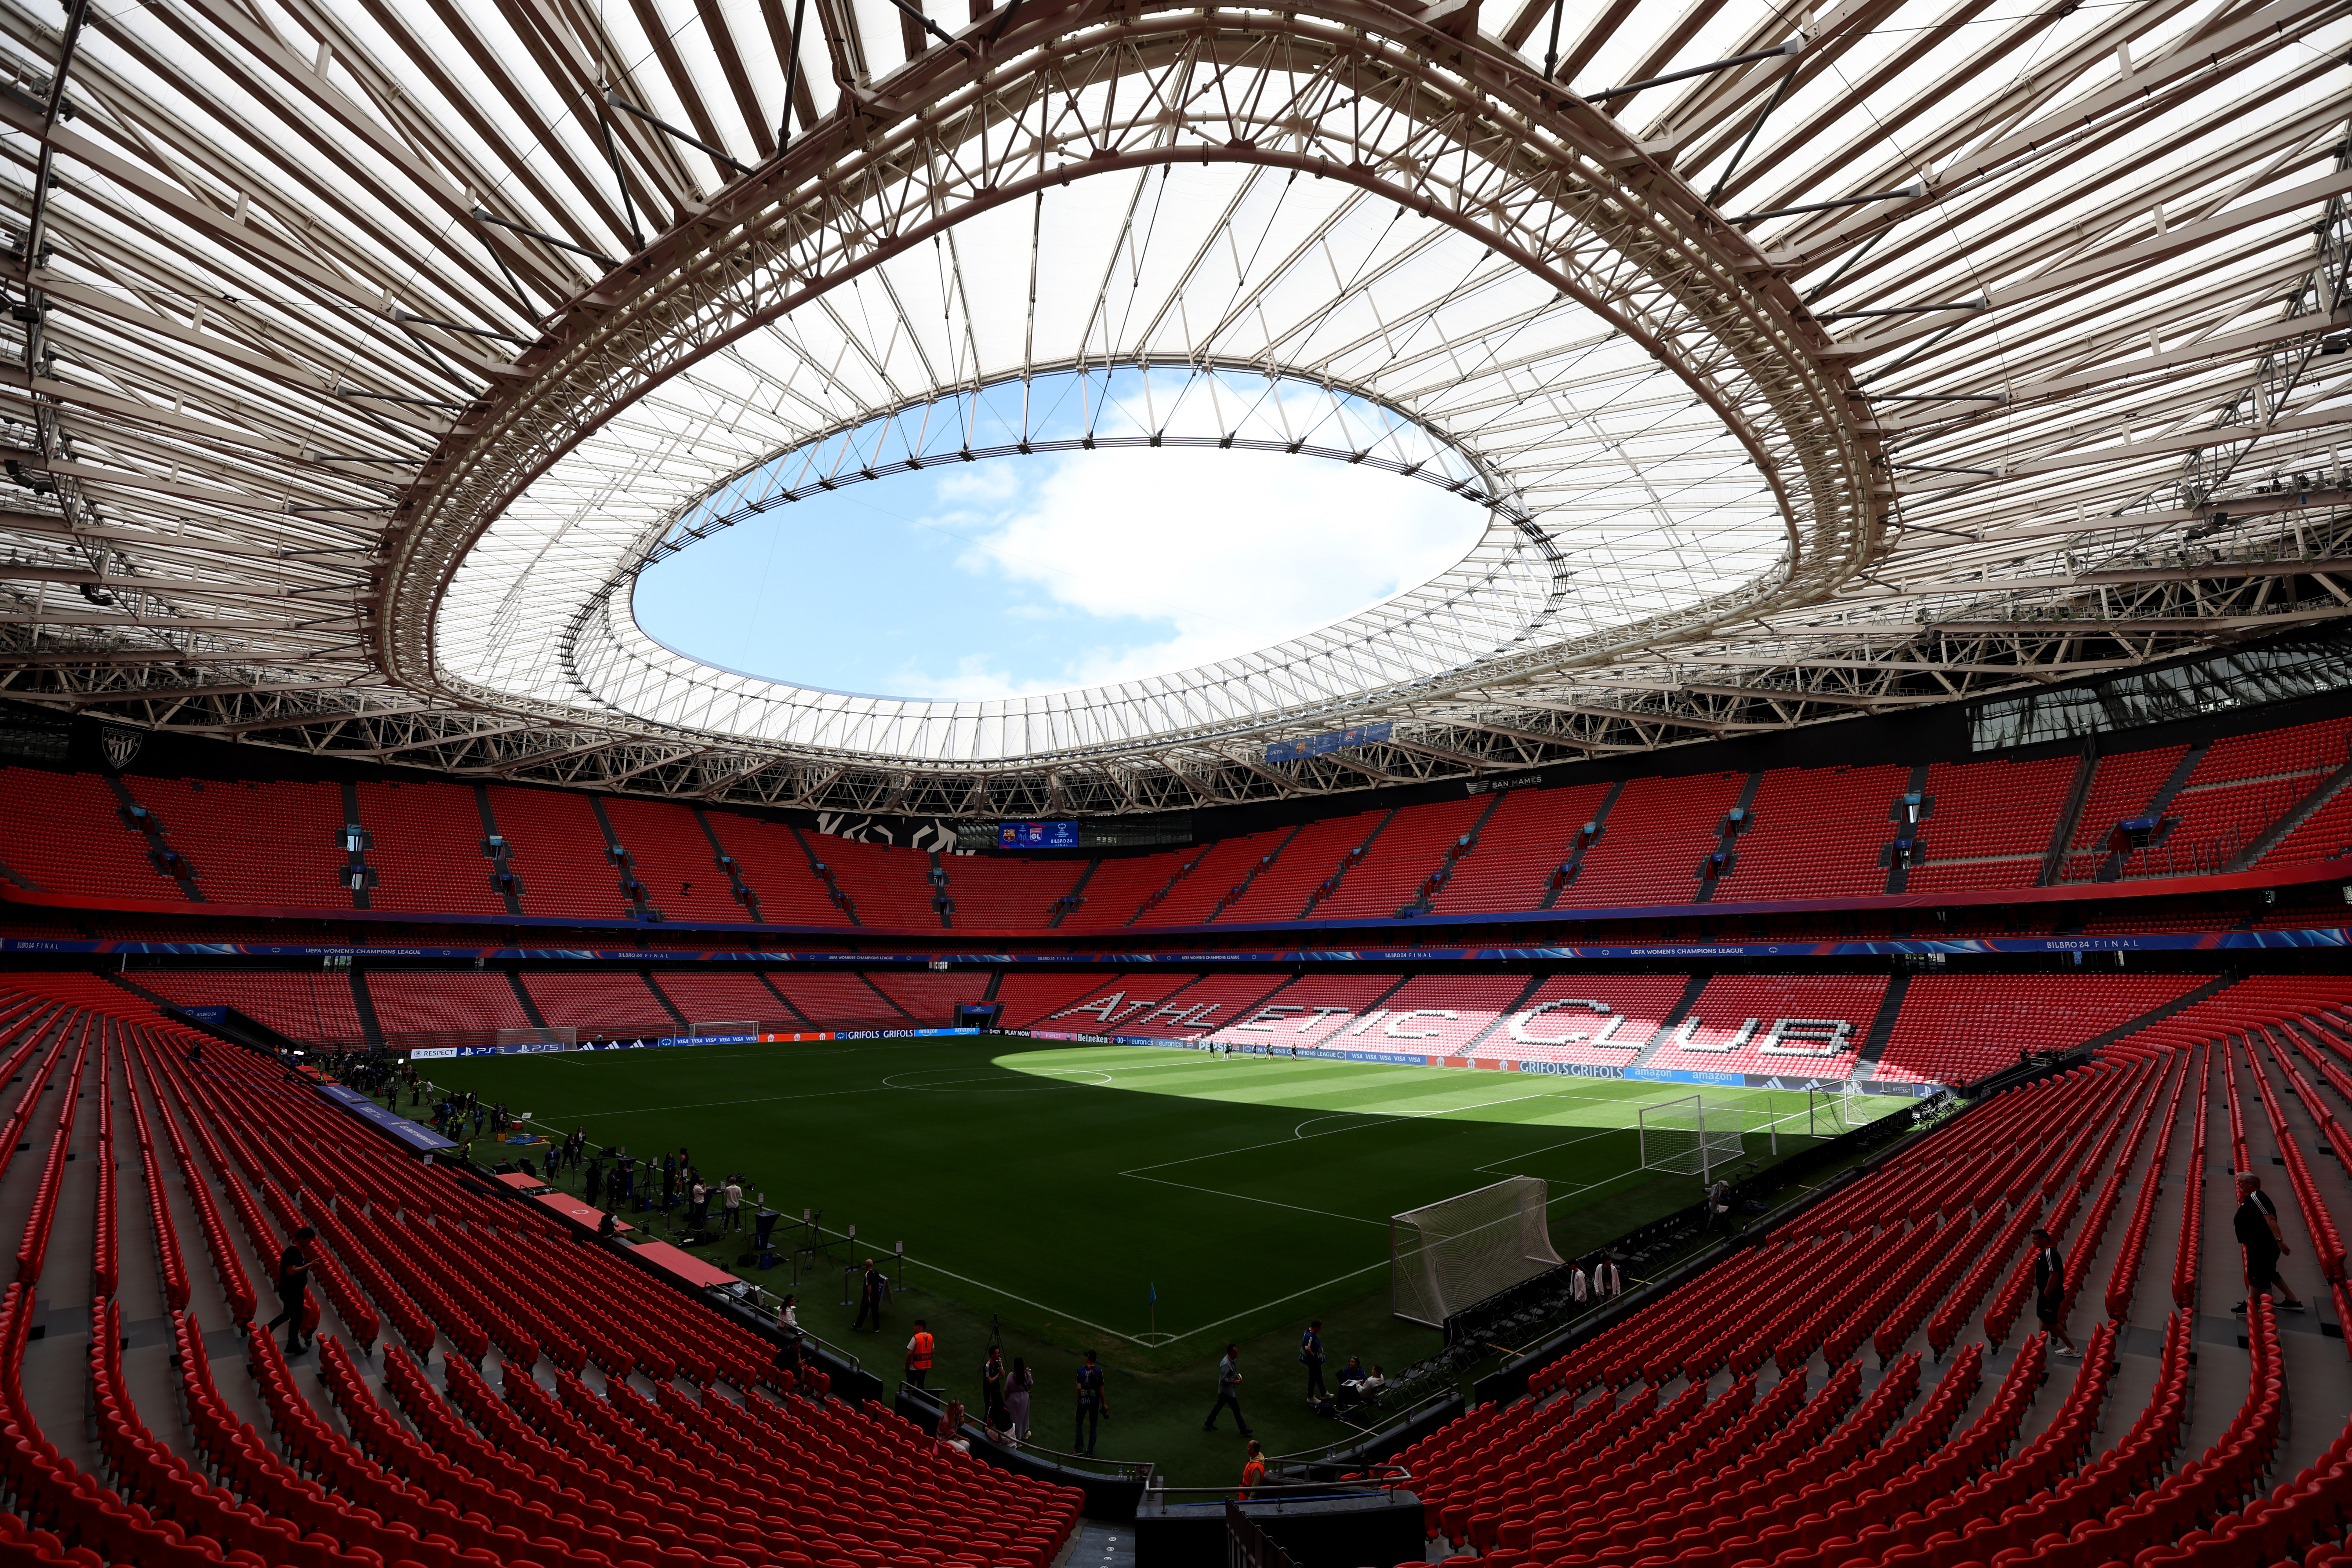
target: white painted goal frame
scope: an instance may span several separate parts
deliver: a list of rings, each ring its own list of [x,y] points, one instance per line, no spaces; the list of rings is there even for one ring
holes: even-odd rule
[[[1742,1135],[1746,1118],[1741,1110],[1724,1106],[1708,1107],[1702,1096],[1693,1096],[1640,1109],[1638,1115],[1641,1169],[1698,1176],[1703,1183],[1710,1179],[1714,1167],[1739,1160],[1746,1153]]]
[[[1539,1178],[1517,1176],[1391,1217],[1391,1312],[1409,1321],[1441,1328],[1450,1315],[1564,1261],[1550,1245],[1548,1218],[1549,1184]]]

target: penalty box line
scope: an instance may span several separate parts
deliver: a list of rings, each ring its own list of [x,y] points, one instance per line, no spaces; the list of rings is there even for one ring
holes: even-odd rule
[[[1123,1176],[1139,1176],[1141,1173],[1283,1146],[1291,1142],[1308,1141],[1533,1100],[1549,1099],[1600,1103],[1625,1103],[1630,1097],[1573,1093],[1562,1089],[1461,1105],[1445,1106],[1420,1112],[1346,1111],[1325,1113],[1329,1116],[1362,1116],[1376,1119],[1369,1123],[1304,1134],[1295,1127],[1291,1137],[1127,1169],[1117,1173]],[[1297,1125],[1302,1128],[1325,1118],[1318,1115]],[[1262,1109],[1246,1101],[1230,1102]],[[1625,1130],[1621,1128],[1598,1130],[1603,1131]]]

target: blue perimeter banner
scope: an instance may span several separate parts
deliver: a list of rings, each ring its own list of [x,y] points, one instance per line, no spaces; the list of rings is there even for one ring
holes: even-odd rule
[[[561,1054],[575,1052],[668,1048],[724,1044],[797,1043],[844,1040],[976,1036],[988,1032],[974,1027],[897,1030],[786,1033],[708,1037],[670,1037],[572,1044],[557,1042],[538,1042],[474,1047],[420,1047],[408,1052],[412,1061],[523,1054]]]
[[[638,949],[566,949],[109,942],[18,938],[0,939],[0,952],[35,953],[124,953],[165,956],[299,958],[335,956],[516,962],[741,963],[842,965],[856,968],[948,960],[963,966],[1070,965],[1199,967],[1236,963],[1492,962],[1969,954],[2223,951],[2352,947],[2352,927],[2285,930],[2145,933],[2137,935],[1778,943],[1673,943],[1453,948],[1266,949],[1218,952],[1080,953],[873,952]]]
[[[435,1131],[432,1128],[386,1110],[364,1095],[339,1085],[322,1084],[315,1087],[321,1096],[422,1153],[434,1153],[457,1147],[457,1143]]]

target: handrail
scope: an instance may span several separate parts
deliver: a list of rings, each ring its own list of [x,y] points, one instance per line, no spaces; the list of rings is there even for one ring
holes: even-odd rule
[[[1449,1385],[1426,1394],[1415,1401],[1384,1415],[1381,1426],[1363,1427],[1349,1423],[1358,1442],[1412,1420],[1432,1407],[1460,1398],[1459,1388]],[[1333,1463],[1333,1456],[1346,1451],[1351,1445],[1351,1439],[1337,1439],[1319,1449],[1305,1449],[1266,1458],[1267,1465]],[[1377,1467],[1366,1465],[1368,1470]]]
[[[1402,1465],[1378,1467],[1388,1473],[1364,1476],[1354,1481],[1311,1482],[1270,1475],[1252,1488],[1244,1503],[1272,1503],[1278,1507],[1288,1503],[1361,1498],[1376,1491],[1390,1497],[1411,1486],[1411,1471]],[[1147,1498],[1157,1500],[1161,1508],[1204,1506],[1201,1503],[1171,1500],[1200,1494],[1214,1494],[1203,1500],[1210,1506],[1234,1500],[1238,1486],[1234,1483],[1213,1486],[1168,1486],[1154,1479],[1147,1485]]]

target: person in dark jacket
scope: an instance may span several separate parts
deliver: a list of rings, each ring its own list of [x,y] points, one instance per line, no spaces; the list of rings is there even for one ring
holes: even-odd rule
[[[2067,1263],[2047,1229],[2037,1227],[2030,1234],[2035,1251],[2033,1268],[2036,1315],[2045,1332],[2062,1347],[2055,1354],[2076,1357],[2081,1353],[2063,1326],[2067,1296]]]
[[[2292,1253],[2282,1233],[2275,1205],[2263,1190],[2260,1176],[2251,1172],[2242,1172],[2235,1176],[2240,1202],[2233,1216],[2233,1231],[2242,1249],[2248,1299],[2256,1294],[2278,1291],[2277,1304],[2284,1310],[2305,1311],[2305,1304],[2289,1292],[2278,1272],[2278,1259]],[[2233,1313],[2243,1314],[2249,1302],[2242,1300],[2231,1308]]]
[[[298,1354],[308,1348],[309,1342],[301,1338],[311,1268],[305,1244],[315,1238],[315,1230],[308,1226],[296,1230],[278,1262],[276,1283],[282,1310],[261,1330],[265,1336],[282,1322],[288,1324],[287,1354]]]

